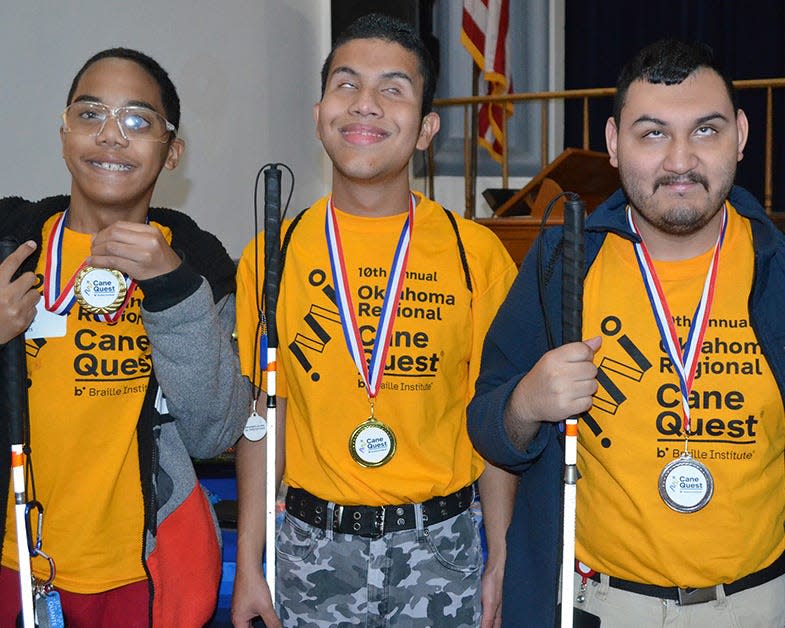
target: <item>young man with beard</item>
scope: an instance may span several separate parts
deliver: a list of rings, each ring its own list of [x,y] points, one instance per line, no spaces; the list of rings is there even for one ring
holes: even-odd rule
[[[732,84],[719,70],[708,47],[667,40],[644,49],[626,66],[619,77],[613,117],[607,121],[606,136],[611,163],[619,169],[623,187],[587,217],[585,233],[587,270],[584,282],[583,341],[548,349],[545,338],[546,319],[558,338],[560,317],[561,230],[547,231],[536,246],[553,267],[552,279],[544,287],[544,312],[537,300],[536,250],[531,253],[487,337],[477,392],[469,410],[469,432],[480,453],[522,476],[510,535],[503,614],[509,625],[552,625],[559,583],[563,441],[560,421],[582,414],[579,429],[575,599],[566,602],[600,618],[603,626],[769,626],[785,624],[785,492],[783,397],[784,371],[785,241],[752,195],[733,185],[736,165],[742,158],[748,132],[747,116],[736,105]]]
[[[56,563],[54,585],[60,595],[66,623],[71,626],[203,626],[214,610],[221,570],[220,539],[211,509],[200,488],[189,456],[209,457],[232,445],[240,434],[249,397],[231,341],[234,318],[234,266],[221,244],[182,213],[149,207],[159,172],[176,167],[185,145],[176,133],[180,116],[179,98],[170,78],[156,61],[135,50],[116,48],[100,52],[88,60],[73,80],[60,130],[63,156],[72,177],[71,194],[31,203],[17,197],[0,200],[0,235],[23,243],[0,267],[0,343],[27,331],[31,451],[33,464],[28,496],[44,505],[43,549]],[[1,498],[4,535],[0,573],[0,625],[13,625],[20,606],[13,492]],[[5,423],[0,431],[0,486],[8,491],[8,433]],[[50,573],[48,562],[38,555],[32,562],[34,577],[44,581]]]
[[[278,308],[280,417],[279,461],[288,484],[287,513],[277,541],[277,605],[275,611],[260,567],[265,538],[265,443],[241,439],[237,449],[240,511],[233,617],[236,626],[247,626],[253,615],[261,615],[268,626],[324,626],[477,626],[482,612],[483,627],[498,624],[505,533],[511,510],[515,477],[484,464],[469,442],[465,420],[485,331],[515,275],[515,266],[494,235],[410,190],[408,168],[414,150],[425,150],[439,129],[439,116],[431,111],[435,79],[429,55],[410,25],[376,14],[358,19],[339,37],[322,70],[322,99],[313,107],[317,134],[333,164],[332,194],[284,225],[285,258]],[[238,332],[243,372],[251,378],[258,372],[258,320],[256,255],[264,259],[261,235],[244,252],[238,273]],[[480,588],[482,558],[477,530],[469,510],[473,483],[479,478],[490,554]]]

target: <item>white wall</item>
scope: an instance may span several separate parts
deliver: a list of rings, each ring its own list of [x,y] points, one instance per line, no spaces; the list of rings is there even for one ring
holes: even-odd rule
[[[70,178],[60,156],[59,119],[72,78],[87,58],[102,49],[119,45],[136,48],[156,58],[170,74],[180,94],[182,109],[180,133],[186,142],[186,152],[178,169],[161,174],[153,203],[183,209],[220,238],[234,257],[252,236],[253,181],[259,167],[269,161],[285,162],[295,171],[296,181],[292,211],[302,208],[329,189],[329,170],[311,123],[311,106],[319,97],[319,68],[329,49],[329,3],[323,0],[194,0],[26,0],[22,2],[2,0],[0,16],[0,196],[19,195],[32,199],[69,191]],[[282,189],[289,191],[286,177]]]

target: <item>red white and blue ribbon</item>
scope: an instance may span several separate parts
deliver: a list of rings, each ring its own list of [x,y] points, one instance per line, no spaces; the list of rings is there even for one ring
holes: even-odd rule
[[[331,197],[327,202],[325,230],[336,298],[344,335],[349,352],[365,384],[368,396],[372,400],[377,396],[380,387],[394,322],[400,300],[407,265],[415,211],[415,196],[410,193],[408,216],[402,228],[393,259],[371,354],[370,363],[366,361],[352,298],[350,292],[341,239],[337,219]]]
[[[61,290],[62,245],[68,209],[57,218],[49,236],[45,262],[43,292],[45,309],[58,315],[65,315],[69,313],[76,300],[74,288],[75,278],[87,264],[83,262]],[[127,290],[125,300],[119,309],[111,314],[95,314],[96,320],[109,323],[117,322],[129,302],[136,286],[135,281],[124,275]]]
[[[690,421],[689,395],[692,388],[703,341],[710,317],[719,264],[719,259],[727,228],[728,210],[726,204],[723,208],[720,228],[704,283],[702,294],[693,315],[687,340],[682,350],[666,298],[654,266],[643,239],[633,245],[638,264],[661,338],[666,351],[678,375],[679,379],[684,417],[683,424],[685,435],[689,435]],[[641,237],[632,217],[631,210],[627,207],[627,220],[633,232]]]

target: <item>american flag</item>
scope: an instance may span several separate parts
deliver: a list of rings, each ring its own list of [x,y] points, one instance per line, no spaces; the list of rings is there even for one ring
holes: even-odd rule
[[[461,39],[463,45],[467,49],[482,72],[482,78],[488,83],[487,95],[500,95],[512,93],[512,77],[508,67],[509,49],[509,0],[464,0]],[[503,119],[504,105],[485,105],[480,106],[478,125],[478,141],[496,161],[502,162],[504,137],[503,130]],[[506,106],[508,116],[512,114],[512,106],[509,102]]]

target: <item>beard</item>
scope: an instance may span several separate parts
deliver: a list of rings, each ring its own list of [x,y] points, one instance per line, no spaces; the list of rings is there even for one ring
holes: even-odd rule
[[[713,187],[704,176],[695,172],[690,172],[683,175],[667,175],[657,178],[654,182],[651,193],[647,193],[643,188],[642,181],[637,177],[629,176],[620,166],[620,174],[622,185],[630,204],[641,218],[657,230],[669,235],[682,236],[690,235],[699,231],[709,223],[721,209],[733,184],[735,176],[735,162],[732,168],[725,171]],[[664,185],[684,184],[685,183],[701,185],[706,193],[700,198],[692,199],[675,197],[671,199],[656,198],[657,191]]]

